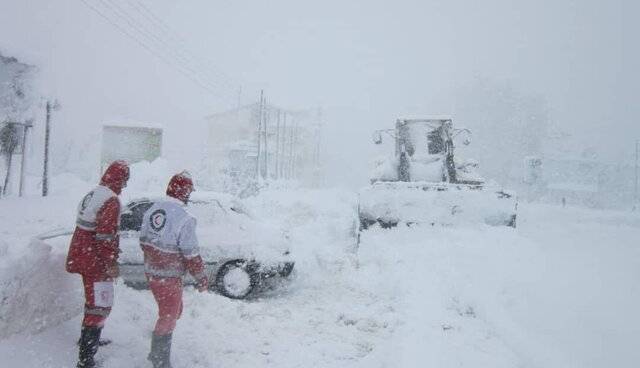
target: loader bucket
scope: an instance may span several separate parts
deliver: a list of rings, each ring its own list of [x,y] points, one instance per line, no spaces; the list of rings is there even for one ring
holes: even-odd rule
[[[375,225],[385,228],[401,225],[424,224],[449,226],[483,224],[495,226],[516,226],[516,217],[517,203],[515,194],[496,188],[493,189],[479,185],[423,182],[378,182],[360,191],[358,208],[361,231]]]

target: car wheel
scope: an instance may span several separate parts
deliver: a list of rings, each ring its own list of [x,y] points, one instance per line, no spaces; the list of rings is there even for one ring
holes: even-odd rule
[[[216,275],[215,283],[215,287],[218,292],[227,297],[234,299],[244,299],[250,294],[258,283],[259,279],[259,275],[253,272],[247,261],[243,260],[236,260],[227,262],[221,266]]]

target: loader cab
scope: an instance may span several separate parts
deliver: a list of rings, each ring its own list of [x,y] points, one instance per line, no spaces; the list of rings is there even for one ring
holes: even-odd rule
[[[451,135],[452,123],[450,119],[398,119],[396,123],[396,155],[406,152],[410,157],[417,153],[434,155],[452,153],[453,144]]]
[[[434,155],[440,156],[443,167],[443,173],[441,181],[455,183],[457,179],[453,153],[454,149],[452,130],[452,119],[398,119],[396,122],[396,156],[398,159],[398,180],[405,182],[413,181],[411,174],[411,161],[420,156],[423,161],[426,156]]]
[[[467,145],[471,142],[471,132],[464,128],[454,128],[451,118],[432,118],[421,119],[397,119],[394,129],[378,130],[374,132],[374,143],[381,144],[383,133],[393,138],[395,142],[395,153],[376,160],[370,185],[359,192],[358,209],[359,225],[358,243],[362,232],[373,226],[389,228],[401,225],[412,226],[417,224],[434,225],[439,224],[447,226],[477,222],[495,226],[505,226],[515,227],[517,204],[515,195],[493,184],[487,188],[484,179],[477,170],[478,164],[473,160],[464,159],[464,154],[454,158],[455,142]]]

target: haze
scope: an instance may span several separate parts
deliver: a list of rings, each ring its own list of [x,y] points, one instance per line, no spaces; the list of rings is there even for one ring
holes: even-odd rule
[[[248,1],[142,1],[160,19],[180,38],[172,39],[160,33],[167,56],[183,47],[207,73],[205,89],[159,57],[126,35],[87,4],[127,27],[125,18],[114,16],[119,10],[102,1],[2,1],[0,16],[0,51],[39,67],[38,81],[48,95],[59,100],[63,107],[56,115],[55,145],[63,146],[95,139],[100,124],[119,119],[142,121],[165,126],[170,152],[188,151],[186,142],[199,140],[189,130],[202,124],[205,115],[257,100],[260,89],[264,89],[269,101],[286,108],[321,108],[325,111],[324,158],[331,177],[340,176],[346,184],[364,183],[372,129],[391,127],[396,116],[438,114],[460,115],[479,80],[510,88],[522,96],[541,99],[547,107],[551,130],[562,133],[569,153],[578,156],[586,149],[593,148],[601,160],[632,163],[635,138],[640,138],[639,107],[635,100],[640,82],[635,67],[639,64],[636,17],[640,6],[634,1],[335,1],[311,2],[289,1],[262,2]],[[127,1],[117,3],[149,28],[151,23]],[[492,145],[481,133],[474,143],[480,149]],[[464,114],[462,123],[481,129],[470,114]],[[56,170],[72,169],[59,162]],[[346,155],[354,159],[343,163]]]

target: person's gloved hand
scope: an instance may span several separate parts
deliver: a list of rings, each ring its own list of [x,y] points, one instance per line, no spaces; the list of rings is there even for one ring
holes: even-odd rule
[[[202,278],[198,280],[197,286],[197,290],[200,292],[204,292],[208,290],[209,282],[208,278],[206,277],[202,277]]]
[[[114,279],[118,277],[119,275],[119,267],[117,263],[113,263],[112,265],[108,266],[107,267],[106,272],[107,276]]]

